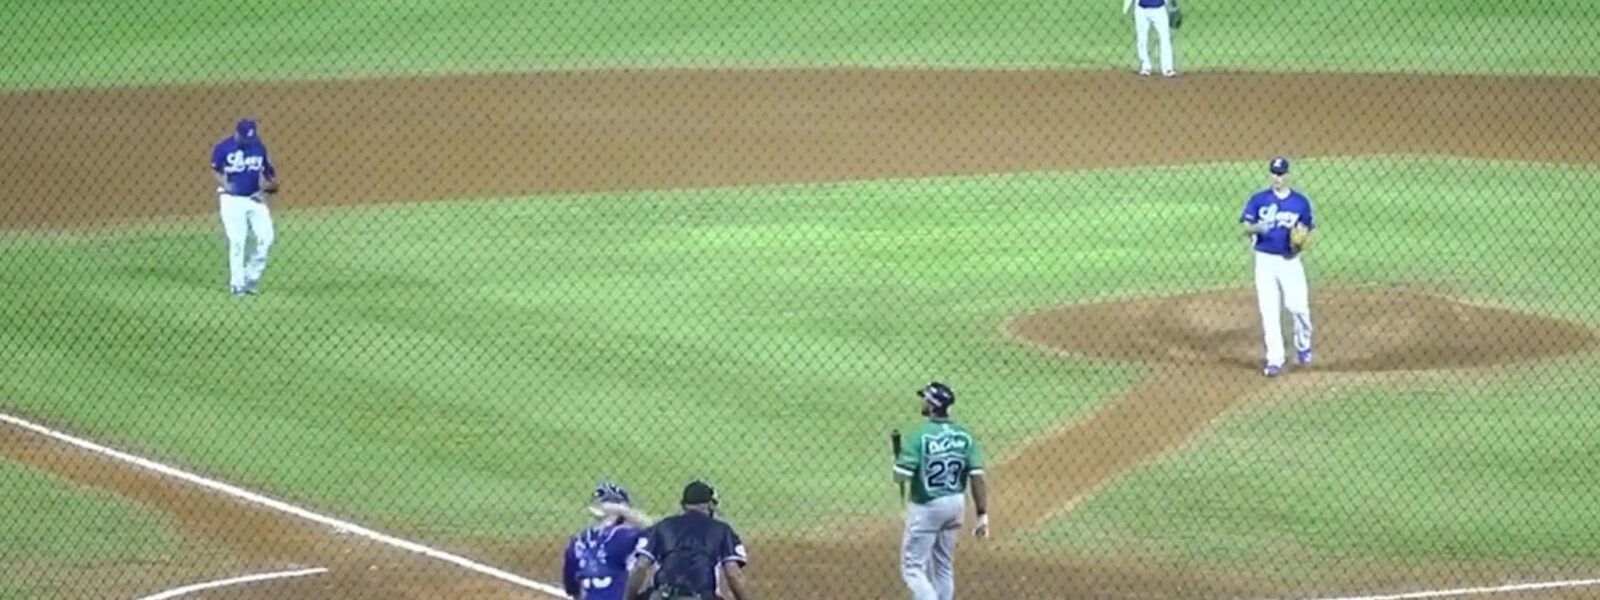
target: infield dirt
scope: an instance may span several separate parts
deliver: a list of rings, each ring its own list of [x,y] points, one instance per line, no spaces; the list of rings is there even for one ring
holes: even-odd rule
[[[1,217],[5,228],[56,228],[215,212],[205,152],[239,114],[257,114],[285,178],[277,209],[562,192],[744,185],[1261,159],[1279,152],[1302,156],[1381,153],[1422,153],[1587,164],[1600,161],[1600,80],[1437,76],[1196,73],[1173,81],[1140,79],[1124,72],[801,70],[797,71],[622,71],[453,78],[34,92],[0,95]],[[996,468],[998,530],[1014,532],[1065,511],[1115,476],[1177,446],[1269,385],[1254,372],[1254,304],[1243,291],[1056,308],[1017,318],[1007,329],[1020,340],[1051,351],[1147,363],[1154,374],[1083,420],[1062,424]],[[202,596],[217,598],[499,598],[531,593],[146,474],[20,431],[0,427],[0,454],[20,464],[117,493],[165,512],[191,543],[162,564],[98,565],[90,576],[63,582],[91,597],[129,596],[243,572],[307,565],[329,567],[327,575]],[[1429,372],[1465,377],[1491,376],[1498,365],[1590,350],[1594,336],[1575,325],[1398,290],[1315,290],[1312,303],[1325,332],[1323,362],[1290,386]],[[1255,573],[1201,572],[1179,565],[1039,554],[1004,536],[987,544],[964,540],[959,558],[962,598],[1143,598],[1233,597],[1297,593]],[[771,598],[902,598],[896,569],[894,523],[885,521],[833,539],[752,539],[756,589]],[[510,546],[460,541],[453,550],[553,583],[559,539]],[[1331,575],[1322,582],[1361,585],[1530,574],[1512,564]]]

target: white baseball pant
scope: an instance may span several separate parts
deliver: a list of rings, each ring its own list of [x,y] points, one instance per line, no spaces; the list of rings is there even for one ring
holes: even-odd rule
[[[239,288],[260,279],[265,270],[271,245],[274,241],[274,229],[268,206],[249,197],[226,194],[221,194],[219,198],[220,217],[228,244],[229,276],[230,287]],[[253,233],[255,237],[254,251],[246,261],[246,248],[248,236]]]
[[[1308,297],[1308,287],[1303,265],[1299,257],[1292,258],[1256,251],[1255,256],[1255,282],[1262,325],[1267,365],[1282,366],[1285,361],[1285,352],[1281,321],[1281,311],[1286,307],[1293,317],[1294,342],[1297,350],[1310,350],[1312,341],[1312,325]]]
[[[1141,71],[1149,71],[1151,67],[1148,45],[1148,29],[1153,26],[1156,30],[1160,52],[1161,65],[1163,73],[1175,72],[1170,26],[1166,7],[1151,8],[1135,7],[1134,12],[1134,22],[1137,51]]]

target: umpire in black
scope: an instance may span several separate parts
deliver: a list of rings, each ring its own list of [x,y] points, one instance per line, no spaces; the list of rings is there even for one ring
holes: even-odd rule
[[[737,533],[727,523],[714,519],[719,500],[711,486],[695,480],[685,487],[681,501],[683,512],[663,519],[642,533],[634,554],[636,563],[628,582],[625,597],[631,600],[719,600],[718,591],[719,574],[723,576],[735,600],[751,600],[743,570],[747,563],[746,551]]]

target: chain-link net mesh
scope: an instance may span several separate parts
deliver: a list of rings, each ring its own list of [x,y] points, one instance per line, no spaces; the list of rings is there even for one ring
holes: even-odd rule
[[[0,598],[620,598],[630,571],[667,579],[688,571],[674,540],[696,539],[755,598],[978,598],[1592,597],[1600,570],[1600,265],[1600,5],[1591,0],[1046,2],[950,0],[735,2],[592,1],[104,2],[8,0],[0,19]],[[686,484],[707,481],[738,540],[684,514]],[[1307,246],[1287,241],[1295,225],[1310,226]]]

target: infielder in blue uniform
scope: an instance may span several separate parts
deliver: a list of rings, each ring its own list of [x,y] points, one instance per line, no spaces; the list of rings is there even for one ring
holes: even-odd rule
[[[236,296],[255,293],[267,264],[268,253],[274,240],[274,231],[267,200],[277,189],[276,171],[268,156],[266,147],[259,138],[256,121],[248,119],[237,122],[234,134],[217,143],[212,150],[211,165],[217,186],[222,224],[229,246],[229,284],[231,293]],[[246,238],[252,231],[256,237],[254,251],[246,262]]]
[[[1148,32],[1151,27],[1156,29],[1163,77],[1175,77],[1177,73],[1174,62],[1171,27],[1168,11],[1168,4],[1177,0],[1123,0],[1125,14],[1137,4],[1134,17],[1136,52],[1140,65],[1139,74],[1143,76],[1149,76],[1152,68],[1148,45]]]
[[[566,594],[571,598],[582,600],[623,600],[629,573],[633,565],[632,557],[642,529],[649,525],[646,517],[631,508],[629,493],[624,489],[611,483],[600,483],[593,492],[589,509],[596,522],[571,538],[564,554],[563,565],[563,583]]]
[[[1310,244],[1316,226],[1310,199],[1288,186],[1289,160],[1280,156],[1270,161],[1271,184],[1269,188],[1253,194],[1246,203],[1240,217],[1245,234],[1255,253],[1255,280],[1265,348],[1264,375],[1274,377],[1281,373],[1285,360],[1284,342],[1281,329],[1281,310],[1286,306],[1293,318],[1294,341],[1297,351],[1297,360],[1302,366],[1312,363],[1312,324],[1306,277],[1299,254]]]

